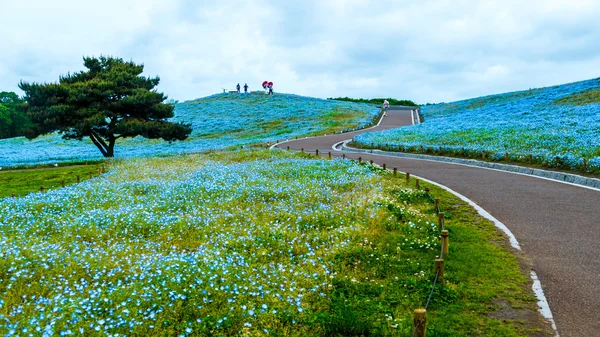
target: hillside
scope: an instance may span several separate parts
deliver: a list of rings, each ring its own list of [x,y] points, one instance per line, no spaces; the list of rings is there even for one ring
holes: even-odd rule
[[[600,173],[600,78],[585,81],[556,86],[482,97],[455,102],[423,106],[422,110],[426,123],[417,126],[361,135],[356,137],[355,142],[366,147],[372,143],[384,145],[389,144],[393,147],[398,148],[403,145],[408,151],[419,151],[422,145],[425,152],[438,152],[440,148],[446,153],[470,157],[480,157],[483,150],[491,160],[503,160],[508,152],[511,161],[532,161],[537,164],[567,169],[582,169],[586,158],[586,171]]]
[[[249,94],[220,94],[176,104],[174,120],[193,124],[193,133],[186,141],[169,143],[159,140],[150,140],[139,137],[118,141],[116,147],[116,157],[132,157],[196,152],[259,143],[320,133],[330,133],[369,124],[379,110],[366,104],[333,101],[287,94],[280,94],[269,96],[259,93]],[[102,159],[101,154],[88,138],[83,141],[65,141],[57,134],[40,137],[30,141],[23,137],[0,140],[0,167],[12,167],[25,165]]]

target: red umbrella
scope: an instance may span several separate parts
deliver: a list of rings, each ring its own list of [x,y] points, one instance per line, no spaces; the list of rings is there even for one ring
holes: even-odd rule
[[[267,86],[269,82],[268,81],[264,81],[262,84],[263,87],[266,87]]]
[[[273,86],[273,82],[268,82],[268,86],[271,87]]]

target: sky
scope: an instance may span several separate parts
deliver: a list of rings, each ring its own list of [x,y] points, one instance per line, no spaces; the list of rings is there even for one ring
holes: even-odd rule
[[[463,0],[427,0],[415,1],[393,0],[212,0],[109,0],[97,1],[75,0],[0,0],[0,91],[18,91],[18,82],[56,82],[60,75],[83,70],[83,56],[113,56],[145,64],[144,75],[161,77],[158,89],[173,99],[183,101],[211,95],[247,82],[251,90],[258,90],[265,79],[274,82],[275,91],[318,97],[391,97],[423,103],[446,102],[504,92],[554,85],[600,77],[600,0]]]

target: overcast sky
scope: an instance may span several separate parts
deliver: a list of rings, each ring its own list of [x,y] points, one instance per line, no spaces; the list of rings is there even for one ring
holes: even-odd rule
[[[566,83],[600,76],[600,1],[596,0],[472,0],[427,0],[415,1],[393,0],[245,0],[105,0],[101,1],[69,0],[0,0],[0,91],[18,91],[18,81],[53,82],[62,74],[83,69],[82,56],[110,55],[145,64],[145,75],[160,75],[159,89],[176,100],[188,100],[220,92],[222,88],[233,89],[236,83],[248,83],[251,89],[257,90],[264,79],[274,81],[276,91],[326,98],[331,96],[408,98],[419,103],[449,101],[509,91]]]

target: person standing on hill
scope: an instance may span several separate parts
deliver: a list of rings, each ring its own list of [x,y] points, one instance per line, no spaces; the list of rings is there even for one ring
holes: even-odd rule
[[[268,93],[269,95],[273,95],[273,84],[274,83],[270,82],[268,84]]]
[[[237,92],[240,93],[240,84],[238,83],[236,87],[237,88]]]
[[[249,92],[248,91],[248,87],[250,87],[246,84],[248,83],[245,83],[244,88],[245,93]]]
[[[389,107],[389,103],[387,99],[385,101],[384,99],[383,106],[384,112],[388,112],[387,111]]]

